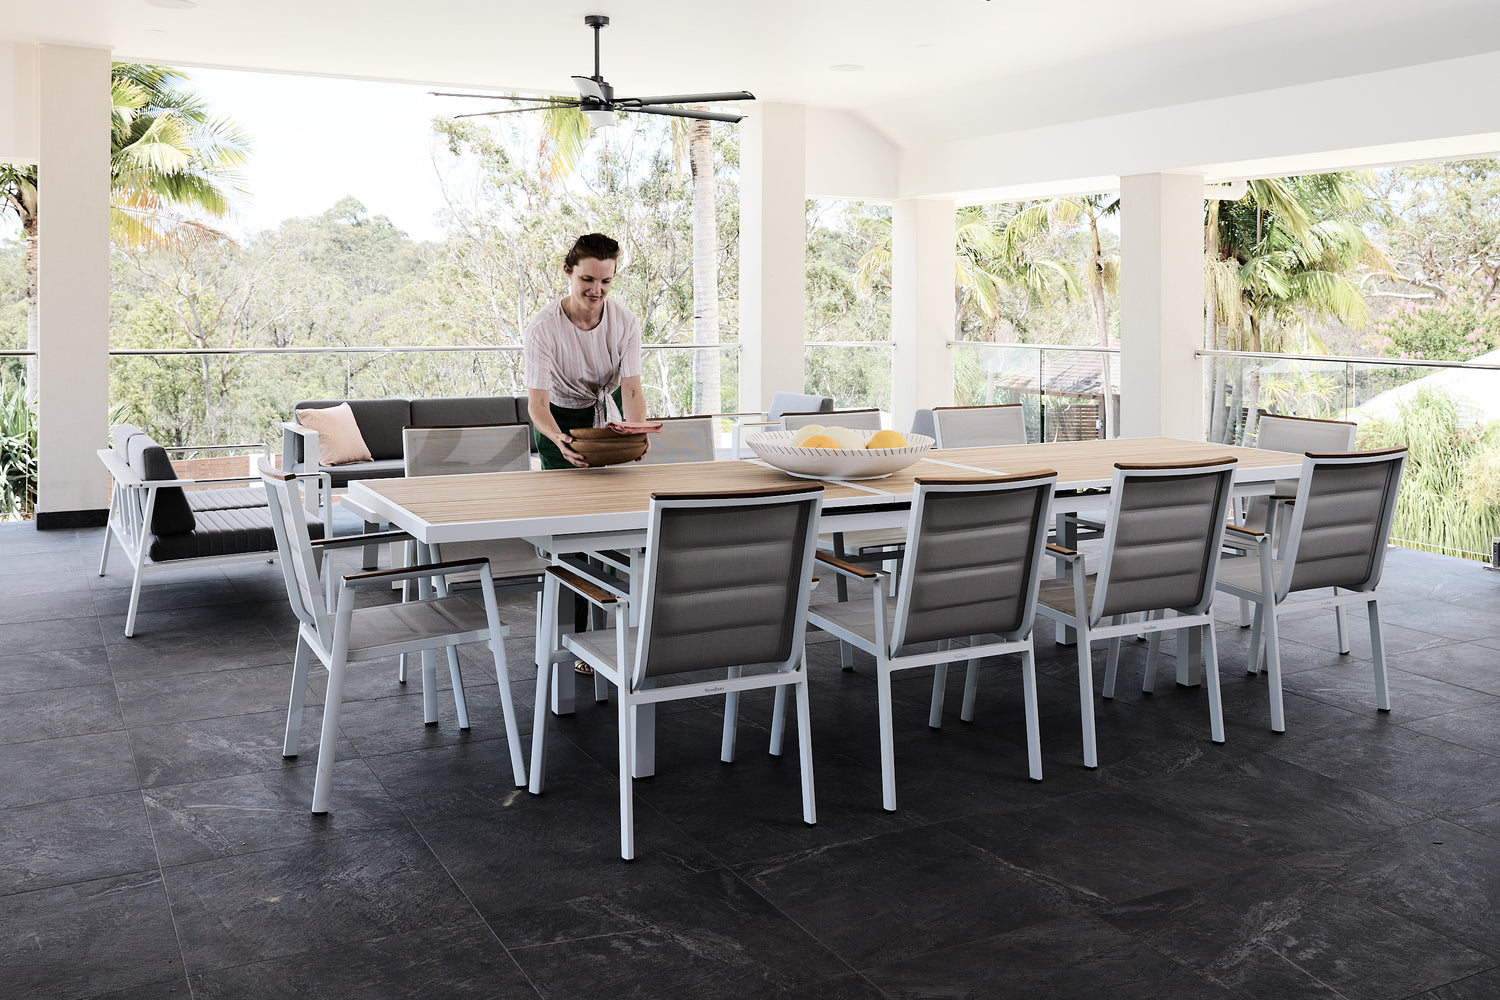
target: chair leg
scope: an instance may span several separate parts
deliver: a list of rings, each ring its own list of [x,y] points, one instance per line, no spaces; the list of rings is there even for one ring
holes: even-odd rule
[[[1341,654],[1348,655],[1351,649],[1347,624],[1345,606],[1339,605],[1335,607],[1336,634],[1338,642],[1338,649]],[[1338,594],[1338,589],[1334,587],[1334,593]]]
[[[735,747],[737,731],[737,713],[740,691],[731,691],[726,694],[723,727],[721,742],[721,762],[732,763],[735,757]],[[736,666],[728,668],[727,675],[730,680],[741,676],[742,668]]]
[[[773,703],[772,725],[769,746],[769,753],[773,756],[781,756],[783,751],[784,729],[786,709],[786,686],[778,686],[775,691]]]
[[[811,740],[810,711],[806,669],[806,661],[804,655],[800,669],[801,678],[796,685],[796,706],[799,740],[799,753],[804,822],[811,826],[816,824],[815,790]],[[784,691],[786,686],[780,686],[777,691]]]
[[[882,659],[877,659],[877,685],[883,809],[894,812],[896,807],[894,764],[893,714],[891,672]]]
[[[1270,707],[1272,730],[1279,733],[1285,731],[1284,704],[1279,645],[1279,626],[1276,607],[1267,602],[1258,607],[1257,618],[1263,623],[1260,630],[1264,632],[1264,654],[1266,663],[1267,683]],[[1258,653],[1252,636],[1252,654]]]
[[[1096,768],[1098,764],[1092,681],[1092,664],[1088,629],[1080,618],[1076,631],[1080,695],[1081,723],[1084,764],[1086,768]]]
[[[294,669],[283,749],[283,757],[296,757],[299,751],[300,734],[308,674],[312,655],[310,646],[299,633],[294,662]]]
[[[436,725],[438,721],[436,698],[436,651],[431,649],[421,651],[421,664],[422,696],[424,723],[428,725]]]
[[[513,770],[513,778],[517,787],[524,787],[527,783],[527,773],[521,750],[521,737],[509,680],[508,665],[503,638],[492,637],[490,643],[500,694],[507,741]]]
[[[633,821],[633,795],[632,772],[634,753],[633,707],[623,691],[617,696],[618,716],[619,788],[620,792],[620,834],[621,856],[624,860],[633,860],[635,856]]]
[[[538,663],[530,766],[529,793],[541,794],[544,787],[546,755],[546,732],[548,712],[548,695],[551,687],[552,675],[558,668],[549,656],[543,656]]]
[[[978,675],[980,663],[980,658],[972,657],[968,660],[960,717],[962,722],[972,722],[977,694]],[[970,649],[978,646],[979,636],[970,636]]]
[[[1243,628],[1249,627],[1251,614],[1249,606],[1250,602],[1242,597],[1239,601],[1240,615],[1240,627]]]
[[[331,795],[331,785],[338,733],[338,724],[345,670],[345,652],[337,644],[329,663],[327,688],[316,769],[312,811],[315,815],[326,813]]]
[[[1203,639],[1204,683],[1208,687],[1212,741],[1221,744],[1225,742],[1225,737],[1216,640],[1212,623],[1201,626]]]
[[[853,671],[853,649],[852,645],[842,640],[839,641],[840,651],[840,664],[843,671]]]
[[[1114,636],[1108,642],[1106,667],[1101,695],[1105,700],[1112,700],[1114,696],[1122,640],[1120,636]],[[1111,616],[1110,625],[1117,625],[1121,623],[1121,616]]]
[[[1154,694],[1154,683],[1158,668],[1162,633],[1158,631],[1149,632],[1147,640],[1147,655],[1142,684],[1142,694]],[[1159,620],[1165,617],[1165,611],[1158,610],[1149,614],[1149,620]]]
[[[1377,698],[1377,709],[1386,713],[1391,710],[1387,673],[1385,665],[1384,647],[1379,615],[1378,600],[1372,599],[1367,603]]]
[[[116,507],[112,505],[107,518],[99,566],[98,575],[102,577],[106,574],[107,561],[113,536],[113,526],[116,520]]]
[[[1265,618],[1267,614],[1267,605],[1263,602],[1256,602],[1246,669],[1247,675],[1259,675],[1263,651],[1264,640]]]
[[[1021,662],[1026,723],[1029,777],[1034,780],[1042,781],[1042,768],[1040,748],[1037,688],[1034,651],[1032,643],[1029,639],[1027,646],[1021,653]]]
[[[126,637],[133,637],[135,627],[144,572],[144,557],[142,556],[135,565],[132,587],[124,633]]]
[[[932,729],[940,729],[942,713],[946,695],[946,688],[949,663],[944,662],[934,665],[928,725]],[[951,650],[951,640],[944,639],[941,644],[943,651]]]
[[[448,646],[446,649],[451,682],[453,687],[455,706],[460,730],[468,730],[470,727],[457,650],[456,646]]]

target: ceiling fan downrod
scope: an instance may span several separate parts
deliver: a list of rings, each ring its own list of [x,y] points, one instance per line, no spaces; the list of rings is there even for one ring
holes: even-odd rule
[[[585,15],[585,24],[594,30],[594,70],[593,79],[598,83],[603,84],[600,55],[601,50],[600,35],[601,29],[610,23],[609,16],[600,14]]]

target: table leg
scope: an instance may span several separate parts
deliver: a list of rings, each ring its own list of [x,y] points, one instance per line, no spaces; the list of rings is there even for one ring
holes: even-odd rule
[[[1195,627],[1178,630],[1177,646],[1178,650],[1176,678],[1178,685],[1188,687],[1197,687],[1203,683],[1203,645],[1201,629]]]

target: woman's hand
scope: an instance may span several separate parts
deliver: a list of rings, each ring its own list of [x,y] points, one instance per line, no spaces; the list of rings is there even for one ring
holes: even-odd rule
[[[571,436],[565,433],[560,433],[554,440],[563,458],[576,467],[585,468],[589,465],[582,455],[570,447],[573,440]]]

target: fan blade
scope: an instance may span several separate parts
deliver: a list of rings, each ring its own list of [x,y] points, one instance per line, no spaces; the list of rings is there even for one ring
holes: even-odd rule
[[[619,107],[618,110],[625,113],[640,113],[733,123],[737,123],[744,119],[742,115],[707,111],[652,106],[650,107]]]
[[[486,112],[468,113],[451,116],[457,118],[500,115],[513,113],[532,112],[552,108],[562,108],[575,109],[579,107],[577,102],[555,104],[529,107],[504,109]]]
[[[607,102],[608,100],[602,90],[599,82],[590,77],[574,75],[572,78],[582,97]]]
[[[443,96],[486,99],[496,101],[502,100],[515,101],[524,101],[550,103],[559,101],[576,102],[575,98],[559,96],[537,96],[499,95],[443,92],[429,92],[429,96]]]
[[[628,108],[649,105],[695,104],[721,103],[756,99],[753,94],[745,91],[734,92],[673,95],[645,97],[616,97],[614,103]]]

